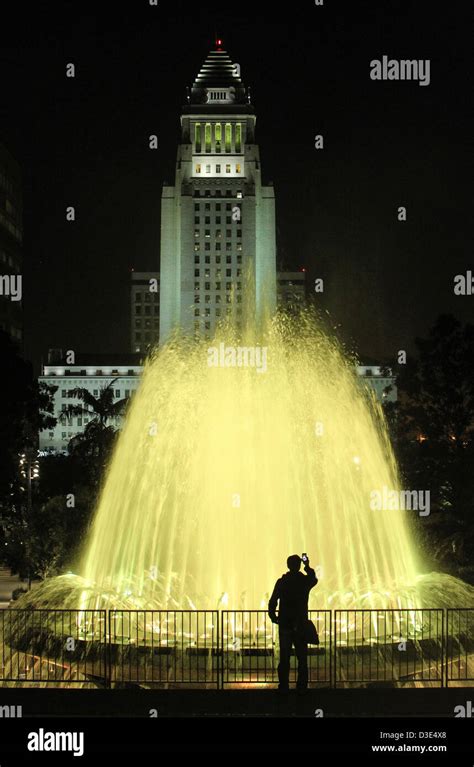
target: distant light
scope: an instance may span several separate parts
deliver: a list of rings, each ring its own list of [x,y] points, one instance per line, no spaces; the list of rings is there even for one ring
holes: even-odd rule
[[[300,270],[302,273],[306,273],[306,268],[302,267],[304,268],[301,268]]]
[[[223,43],[222,39],[217,39],[216,43],[218,48],[220,48],[223,44]]]

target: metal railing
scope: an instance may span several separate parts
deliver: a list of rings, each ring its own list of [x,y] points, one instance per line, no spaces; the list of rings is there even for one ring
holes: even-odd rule
[[[194,687],[221,689],[277,685],[279,652],[278,626],[272,624],[265,610],[214,611],[146,610],[29,610],[7,609],[0,612],[0,686],[81,686],[115,688],[134,686],[154,688]],[[308,681],[310,687],[363,685],[406,686],[429,686],[468,685],[474,683],[474,608],[448,609],[313,610],[308,613],[318,631],[320,644],[308,646]],[[296,682],[296,657],[293,649],[290,670],[290,683]]]
[[[38,609],[32,610],[8,609],[0,611],[0,683],[13,685],[29,683],[60,686],[83,685],[89,681],[94,686],[106,682],[107,633],[106,628],[107,612],[98,610]]]
[[[278,636],[278,627],[271,622],[265,610],[222,611],[221,616],[222,659],[221,674],[222,687],[265,685],[273,685],[278,682],[278,665],[279,659]],[[331,622],[331,612],[327,610],[309,612],[309,618],[315,623],[320,639],[319,646],[309,645],[308,650],[308,682],[312,685],[331,685],[331,645],[332,641]],[[290,681],[296,682],[296,656],[293,648],[290,670]]]
[[[474,683],[474,608],[448,608],[447,613],[446,672],[446,685],[453,683]]]
[[[115,610],[109,612],[108,651],[109,683],[114,686],[136,684],[151,686],[219,686],[219,623],[217,611],[185,611],[171,610],[167,611],[149,610],[139,611]]]
[[[368,684],[374,685],[378,683],[417,686],[420,682],[425,686],[443,686],[444,624],[444,611],[440,609],[385,609],[381,610],[336,610],[334,619],[335,641],[335,685]]]

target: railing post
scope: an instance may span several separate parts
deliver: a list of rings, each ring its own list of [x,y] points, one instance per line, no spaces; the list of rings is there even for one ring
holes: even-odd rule
[[[330,639],[332,642],[332,649],[331,654],[332,658],[331,671],[331,687],[336,690],[336,655],[337,651],[336,630],[336,622],[337,610],[331,610],[331,628]]]
[[[442,614],[442,629],[441,652],[441,660],[442,678],[441,687],[448,687],[447,680],[448,671],[447,664],[448,630],[448,622],[446,616],[446,611],[447,610],[443,609]]]
[[[219,679],[219,686],[222,691],[224,688],[224,611],[218,611],[219,637],[218,667],[219,671],[218,673]]]
[[[111,631],[111,627],[110,610],[104,610],[104,627],[105,633],[104,642],[105,646],[104,651],[104,683],[105,689],[111,689],[111,666],[110,661],[111,655],[110,651]]]

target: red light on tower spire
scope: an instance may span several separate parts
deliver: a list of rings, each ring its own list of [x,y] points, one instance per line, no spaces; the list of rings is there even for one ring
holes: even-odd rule
[[[216,45],[218,50],[222,50],[223,42],[221,38],[217,38],[216,41]]]

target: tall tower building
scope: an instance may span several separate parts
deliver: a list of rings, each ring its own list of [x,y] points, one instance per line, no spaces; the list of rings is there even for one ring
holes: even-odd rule
[[[241,326],[247,313],[258,320],[276,308],[276,264],[275,203],[273,185],[262,184],[260,153],[255,138],[256,115],[250,100],[250,93],[241,80],[239,65],[234,64],[218,40],[215,49],[210,52],[187,96],[181,117],[181,139],[178,149],[174,186],[164,185],[162,196],[160,313],[160,343],[164,343],[176,328],[187,334],[210,337],[221,319],[232,318],[237,327]]]

